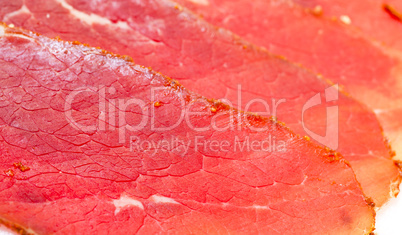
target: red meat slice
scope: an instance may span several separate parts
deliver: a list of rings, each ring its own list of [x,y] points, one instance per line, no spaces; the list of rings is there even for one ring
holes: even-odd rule
[[[320,74],[334,82],[344,86],[345,91],[375,110],[387,137],[396,153],[398,160],[402,160],[402,120],[397,113],[402,113],[402,85],[400,77],[402,65],[402,57],[400,52],[391,51],[377,42],[368,40],[360,33],[339,20],[329,19],[323,19],[320,8],[304,9],[289,1],[265,0],[248,1],[244,0],[233,1],[229,0],[210,0],[202,1],[176,0],[201,15],[208,21],[219,26],[227,28],[254,43],[265,47],[272,52],[285,56],[290,60],[302,64],[316,73]],[[376,25],[379,8],[376,13],[367,10],[366,5],[374,1],[347,1],[358,9],[357,12],[366,12],[361,20],[367,25]],[[381,35],[382,29],[392,32],[396,32],[394,39],[400,43],[400,26],[396,27],[397,22],[386,26],[376,28],[375,35]],[[337,10],[344,12],[343,22],[354,22],[353,11],[346,14],[348,7],[343,7]],[[327,7],[324,12],[328,9],[337,9],[333,1],[327,1]],[[201,2],[207,3],[205,5],[199,4]]]
[[[342,20],[352,27],[357,29],[370,38],[385,44],[395,49],[402,50],[402,43],[400,39],[402,36],[402,2],[398,0],[377,0],[357,1],[335,0],[293,0],[297,3],[310,9],[315,9],[318,5],[322,10],[322,15],[327,18],[334,17]],[[346,20],[343,19],[350,19],[350,21]]]
[[[19,11],[9,14],[6,18],[14,24],[38,31],[52,37],[59,35],[66,40],[78,40],[122,54],[129,54],[139,64],[148,65],[179,80],[186,86],[207,97],[222,98],[229,99],[232,104],[248,111],[264,111],[265,107],[260,103],[249,106],[251,100],[258,98],[267,101],[271,112],[267,115],[275,115],[299,134],[308,135],[304,129],[309,128],[323,136],[326,132],[327,109],[334,105],[339,106],[339,136],[328,130],[329,142],[324,143],[335,148],[339,144],[338,149],[351,164],[364,191],[379,206],[389,199],[390,193],[398,188],[400,174],[390,157],[389,150],[383,139],[382,132],[374,114],[361,104],[343,94],[339,94],[338,101],[315,107],[306,112],[303,119],[303,110],[308,100],[328,88],[329,84],[302,69],[288,63],[242,41],[227,31],[218,30],[180,8],[180,6],[164,1],[97,1],[95,5],[90,1],[76,1],[69,4],[62,1],[48,1],[36,2],[26,1]],[[239,83],[241,87],[241,97],[236,90]],[[333,112],[332,118],[336,119],[337,113]],[[286,99],[286,103],[281,103],[280,99]]]
[[[383,76],[377,76],[375,81],[369,81],[369,83],[359,87],[349,86],[350,81],[346,81],[347,88],[352,95],[359,98],[372,107],[377,110],[377,115],[383,126],[387,135],[391,140],[396,151],[398,160],[402,160],[402,119],[399,117],[402,112],[402,97],[400,77],[402,65],[402,42],[400,39],[402,36],[402,2],[398,0],[389,0],[381,1],[377,0],[357,1],[333,0],[335,1],[317,0],[312,1],[296,0],[294,1],[309,8],[314,8],[319,5],[323,10],[323,17],[335,17],[344,21],[349,27],[354,29],[354,33],[368,39],[388,57],[387,60],[381,58],[366,58],[377,62],[382,59],[382,63],[388,60],[387,66],[383,73]],[[362,88],[367,90],[362,93]]]
[[[225,105],[198,97],[162,75],[101,50],[59,40],[52,40],[34,33],[0,26],[0,148],[2,159],[0,166],[0,207],[1,221],[6,224],[18,224],[41,234],[59,233],[64,234],[132,234],[233,233],[308,234],[370,232],[374,221],[372,207],[367,204],[352,170],[337,153],[320,147],[297,136],[277,122],[249,114],[241,113]],[[271,151],[259,151],[245,147],[242,152],[232,148],[235,144],[249,141],[257,143],[266,139],[270,136],[285,147]],[[157,145],[143,149],[137,148],[145,141],[154,142],[176,138],[181,141],[193,140],[185,153],[184,143],[166,148]],[[195,144],[197,140],[228,141],[228,152]],[[169,127],[184,114],[186,118],[171,130],[159,131],[153,128]],[[218,131],[211,128],[211,124],[219,127],[233,123],[234,128]],[[194,128],[209,127],[205,132]]]

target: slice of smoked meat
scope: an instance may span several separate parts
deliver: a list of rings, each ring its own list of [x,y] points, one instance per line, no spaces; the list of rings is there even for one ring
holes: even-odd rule
[[[359,0],[355,1],[339,0],[315,0],[311,1],[303,0],[294,1],[314,6],[307,10],[290,1],[274,0],[259,0],[253,1],[239,0],[235,1],[227,0],[212,0],[200,1],[176,0],[214,24],[226,28],[243,37],[249,41],[263,47],[276,54],[285,56],[290,60],[296,62],[342,86],[353,97],[369,106],[377,115],[387,137],[396,153],[396,159],[402,160],[402,95],[402,55],[401,47],[402,23],[391,18],[383,8],[382,1],[374,0]],[[402,5],[399,0],[386,0],[384,4],[389,4],[394,14],[399,14],[402,10]],[[335,17],[324,18],[328,11],[333,12]],[[353,27],[357,22],[361,23],[360,28]],[[363,34],[365,26],[369,32]],[[373,41],[378,35],[382,35]]]
[[[231,234],[235,233],[254,234],[335,234],[368,233],[373,229],[373,208],[367,203],[353,172],[339,154],[321,147],[298,136],[276,121],[237,111],[217,101],[207,100],[189,92],[173,80],[131,62],[129,58],[110,54],[102,50],[79,44],[50,39],[28,31],[0,26],[0,148],[2,160],[0,164],[0,212],[2,224],[18,225],[40,234],[158,234],[182,234],[186,233]],[[277,144],[270,150],[258,145],[269,139]]]
[[[399,171],[391,159],[388,145],[384,139],[381,128],[374,113],[363,105],[344,94],[335,92],[327,92],[330,85],[325,80],[243,41],[228,31],[214,27],[173,3],[165,1],[74,1],[70,3],[59,1],[26,1],[11,9],[6,18],[16,26],[20,26],[53,37],[59,36],[63,39],[72,41],[76,40],[120,54],[130,55],[137,64],[149,66],[179,81],[189,89],[207,97],[228,100],[230,104],[242,110],[257,112],[266,116],[276,116],[298,134],[308,135],[322,144],[338,151],[349,161],[365,194],[379,206],[389,199],[391,191],[396,193],[399,182]]]

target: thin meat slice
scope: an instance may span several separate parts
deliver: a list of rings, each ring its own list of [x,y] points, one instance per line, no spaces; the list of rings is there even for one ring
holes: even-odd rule
[[[353,21],[352,12],[341,18],[327,19],[321,15],[326,12],[319,8],[305,9],[290,1],[266,0],[247,1],[243,0],[234,1],[228,0],[212,0],[202,1],[176,0],[198,14],[202,15],[207,21],[230,30],[258,45],[263,46],[273,53],[282,55],[292,61],[299,63],[315,72],[343,86],[344,90],[360,101],[366,104],[375,111],[384,129],[385,135],[390,141],[395,152],[398,160],[402,160],[402,120],[398,115],[402,110],[402,84],[401,80],[402,66],[402,54],[398,51],[391,50],[380,43],[370,40],[359,32],[343,22]],[[370,25],[377,21],[372,14],[372,11],[366,11],[365,23]],[[369,1],[347,1],[352,4],[356,4],[359,11],[365,11],[364,7]],[[328,8],[334,9],[333,1],[328,1]],[[392,27],[392,30],[397,32],[400,27]],[[374,34],[381,34],[379,27]]]
[[[335,17],[351,27],[355,28],[368,37],[395,49],[402,50],[402,43],[400,39],[402,36],[402,2],[398,0],[367,0],[363,1],[329,0],[292,0],[296,3],[310,9],[321,8],[323,16],[328,18]]]
[[[322,144],[339,150],[351,164],[364,191],[379,206],[389,199],[390,192],[397,193],[400,177],[398,169],[391,159],[388,146],[383,138],[381,128],[374,114],[363,105],[347,96],[332,89],[323,79],[247,43],[227,31],[213,27],[177,5],[167,1],[97,1],[95,5],[90,1],[77,1],[69,3],[62,1],[50,1],[36,2],[26,1],[17,12],[9,13],[7,19],[14,24],[38,31],[52,37],[58,36],[68,40],[78,40],[116,52],[130,55],[137,63],[152,67],[179,80],[187,87],[207,97],[223,98],[230,104],[244,110],[256,112],[268,116],[277,116],[279,120],[283,121],[300,135],[309,135]],[[323,97],[321,106],[319,97],[320,92]]]
[[[386,0],[382,1],[378,0],[356,1],[334,0],[335,1],[319,0],[310,1],[298,0],[293,1],[309,9],[313,9],[319,6],[322,10],[322,17],[329,18],[336,17],[350,28],[355,29],[353,33],[368,39],[381,51],[385,54],[392,63],[388,63],[388,69],[383,71],[385,75],[376,77],[378,82],[370,82],[363,87],[377,87],[363,93],[359,87],[349,87],[349,82],[346,82],[347,88],[353,96],[358,97],[376,110],[378,117],[384,128],[385,132],[392,142],[397,154],[397,159],[402,161],[402,120],[400,117],[402,110],[401,74],[402,70],[402,42],[400,39],[402,36],[402,2],[398,0]]]
[[[195,96],[173,80],[131,62],[125,57],[119,57],[101,50],[59,40],[52,40],[28,31],[0,26],[0,148],[2,159],[0,166],[0,208],[1,220],[5,225],[17,224],[40,234],[134,234],[178,234],[189,233],[230,234],[234,233],[311,234],[367,233],[372,230],[373,210],[367,203],[353,172],[339,154],[304,140],[277,122],[250,114],[241,113],[221,103]],[[275,139],[276,147],[270,151],[258,145],[269,138]],[[225,130],[221,129],[233,125]]]

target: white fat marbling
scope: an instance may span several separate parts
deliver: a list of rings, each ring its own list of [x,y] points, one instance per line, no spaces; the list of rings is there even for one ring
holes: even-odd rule
[[[205,5],[205,6],[209,5],[209,1],[207,0],[188,0],[191,2],[196,3],[194,4]]]
[[[57,0],[57,2],[61,4],[65,9],[69,10],[71,14],[75,17],[88,24],[91,25],[95,23],[97,24],[108,25],[114,25],[124,29],[126,29],[130,28],[128,24],[125,22],[119,22],[115,24],[116,23],[111,22],[108,18],[104,17],[94,14],[88,14],[80,11],[74,8],[70,5],[64,0]]]
[[[143,204],[139,201],[134,199],[127,196],[121,196],[120,199],[114,200],[113,201],[114,206],[116,207],[115,214],[115,215],[119,213],[122,208],[129,206],[137,207],[143,210],[144,210],[144,208]]]
[[[170,198],[161,196],[154,195],[150,197],[151,200],[156,203],[165,203],[176,204],[180,204],[174,200]]]

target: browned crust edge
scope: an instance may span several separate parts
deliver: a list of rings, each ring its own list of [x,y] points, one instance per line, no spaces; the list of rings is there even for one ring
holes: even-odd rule
[[[35,235],[35,233],[29,231],[29,229],[27,229],[24,227],[20,225],[9,221],[5,219],[0,218],[0,224],[1,224],[12,230],[21,235]]]

